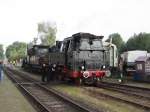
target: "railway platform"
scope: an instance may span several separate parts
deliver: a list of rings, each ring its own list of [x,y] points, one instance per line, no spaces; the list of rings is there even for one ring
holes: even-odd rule
[[[33,105],[29,104],[25,97],[23,96],[15,86],[3,72],[4,76],[3,74],[3,78],[0,82],[0,112],[36,112],[36,110],[31,106]]]

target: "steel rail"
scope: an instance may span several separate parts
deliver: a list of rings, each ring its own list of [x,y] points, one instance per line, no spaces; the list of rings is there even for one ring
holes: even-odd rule
[[[150,100],[150,95],[149,97],[150,91],[150,89],[146,88],[139,87],[126,85],[118,84],[103,82],[102,82],[98,84],[97,87],[104,88],[109,90],[118,91],[118,92],[130,95],[133,95],[137,97],[148,99]]]
[[[21,83],[18,83],[18,81],[13,76],[12,74],[10,75],[10,72],[6,71],[6,69],[4,69],[4,71],[5,73],[11,81],[15,83],[15,85],[21,92],[24,95],[28,98],[28,100],[32,102],[32,105],[37,109],[36,107],[38,107],[38,111],[40,111],[40,112],[53,112],[49,110],[35,97],[22,86]],[[36,107],[35,107],[36,104]],[[34,105],[33,104],[34,103]],[[35,104],[35,103],[37,103]]]
[[[37,101],[39,106],[38,107],[40,106],[41,109],[39,109],[43,111],[41,112],[50,112],[52,111],[48,111],[50,110],[43,104],[25,88],[24,85],[31,84],[33,84],[41,88],[42,89],[44,90],[42,91],[46,91],[54,95],[58,98],[62,100],[66,103],[79,110],[82,112],[98,112],[98,110],[94,110],[85,106],[81,105],[75,101],[74,101],[70,98],[66,96],[63,95],[57,91],[51,88],[48,88],[43,85],[39,84],[41,83],[37,83],[32,79],[28,78],[22,75],[19,76],[23,78],[28,81],[32,83],[28,83],[24,84],[26,83],[18,83],[18,81],[13,77],[14,73],[13,75],[12,70],[8,69],[10,70],[7,69],[7,72],[5,69],[5,71],[7,74],[11,79],[12,80],[17,84],[19,88],[21,88],[23,92],[31,97],[32,97],[32,100],[33,98],[36,103]],[[33,83],[31,82],[35,82]],[[12,75],[9,75],[10,74]]]
[[[122,87],[134,89],[142,90],[150,92],[150,88],[141,87],[128,85],[124,84],[120,84],[107,82],[102,81],[101,83],[106,84],[108,84],[114,86]]]
[[[104,97],[113,99],[117,101],[123,102],[129,104],[130,104],[139,108],[140,108],[150,111],[150,106],[144,105],[137,102],[125,99],[120,97],[114,96],[110,94],[103,93],[101,92],[95,91],[92,89],[88,89],[85,87],[81,87],[86,90],[87,90],[87,91],[92,93],[93,95],[97,95],[99,97]]]

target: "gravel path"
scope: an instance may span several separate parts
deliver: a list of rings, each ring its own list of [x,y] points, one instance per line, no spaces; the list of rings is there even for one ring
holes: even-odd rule
[[[4,75],[4,79],[1,81],[0,82],[0,112],[36,112],[34,108],[33,108],[19,91],[14,85],[7,77],[8,76]]]

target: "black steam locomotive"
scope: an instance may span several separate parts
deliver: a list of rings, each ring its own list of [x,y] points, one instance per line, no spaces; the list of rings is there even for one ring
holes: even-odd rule
[[[98,36],[88,33],[78,33],[76,34],[75,34],[70,37],[66,38],[62,41],[57,41],[55,46],[51,47],[52,48],[37,46],[33,46],[33,51],[40,50],[42,51],[41,54],[32,53],[28,53],[27,59],[24,62],[23,66],[27,68],[27,67],[37,69],[42,69],[42,66],[45,65],[50,69],[53,69],[53,65],[57,67],[59,71],[59,77],[63,78],[64,79],[66,78],[74,80],[77,84],[81,84],[82,82],[91,84],[95,83],[99,81],[108,73],[109,73],[105,66],[105,51],[104,47],[102,43],[103,36]]]
[[[49,56],[48,58],[49,54],[49,46],[38,45],[34,45],[32,48],[28,48],[27,52],[27,56],[23,61],[22,67],[26,69],[39,71],[40,72],[42,68],[43,64],[44,64],[48,65],[49,63]]]

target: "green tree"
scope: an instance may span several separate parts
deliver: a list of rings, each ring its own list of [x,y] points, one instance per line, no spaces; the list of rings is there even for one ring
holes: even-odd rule
[[[131,37],[130,37],[126,43],[126,45],[125,45],[127,50],[145,50],[149,52],[150,52],[150,33],[138,33],[140,34],[135,34]]]
[[[122,38],[120,34],[116,33],[113,33],[112,35],[111,33],[106,41],[107,42],[111,42],[112,41],[112,43],[116,45],[118,49],[119,53],[123,52],[125,44],[125,43]],[[113,40],[111,40],[111,39],[112,39]]]
[[[45,45],[53,46],[55,42],[57,29],[55,24],[54,24],[47,22],[40,22],[42,23],[38,23],[38,33],[40,37],[41,41],[42,44]]]
[[[0,44],[0,60],[3,60],[4,58],[4,51],[3,46],[4,45]]]
[[[8,46],[6,50],[6,57],[7,57],[9,61],[19,60],[25,57],[26,55],[26,43],[22,42],[14,42],[13,44]]]

